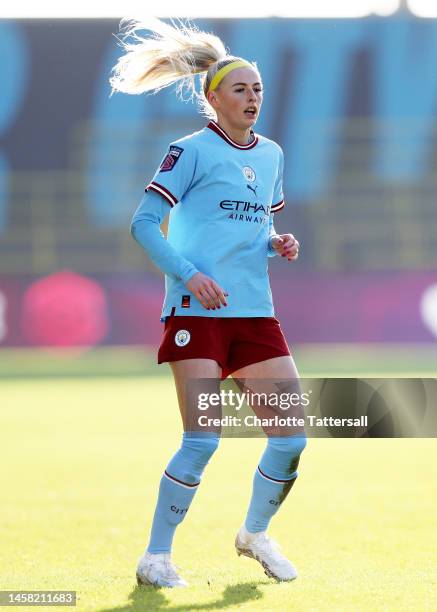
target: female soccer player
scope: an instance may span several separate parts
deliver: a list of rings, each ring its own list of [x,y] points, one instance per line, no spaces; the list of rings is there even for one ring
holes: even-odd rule
[[[187,430],[186,382],[195,378],[223,379],[231,374],[236,379],[296,379],[298,374],[278,321],[274,316],[267,264],[268,256],[280,255],[293,262],[298,256],[299,244],[292,234],[276,234],[272,216],[284,207],[282,187],[283,154],[279,144],[253,132],[263,101],[262,80],[256,64],[241,58],[228,55],[220,38],[185,24],[170,25],[157,20],[146,22],[131,20],[125,32],[124,53],[115,66],[110,80],[113,90],[133,94],[155,91],[179,81],[179,94],[186,85],[210,121],[203,129],[171,143],[132,220],[131,233],[156,265],[165,273],[166,289],[161,321],[166,323],[157,363],[169,362],[174,376],[184,428],[181,446],[167,466],[161,480],[149,543],[137,566],[137,583],[173,587],[187,585],[169,559],[175,528],[185,517],[207,464],[218,445],[220,430],[201,432]],[[252,494],[245,522],[237,534],[235,545],[238,553],[256,559],[268,575],[278,580],[293,580],[297,575],[295,568],[266,534],[267,527],[296,479],[299,457],[306,443],[304,435],[270,437],[254,476]],[[170,212],[167,241],[160,231],[160,224]],[[202,76],[202,91],[196,91],[196,73]],[[138,30],[150,30],[150,37],[138,36]],[[126,43],[131,35],[135,43]]]

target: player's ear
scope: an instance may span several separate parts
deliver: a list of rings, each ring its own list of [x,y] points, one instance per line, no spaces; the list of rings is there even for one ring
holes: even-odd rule
[[[213,108],[216,108],[217,104],[217,97],[214,91],[209,91],[207,97],[208,101]]]

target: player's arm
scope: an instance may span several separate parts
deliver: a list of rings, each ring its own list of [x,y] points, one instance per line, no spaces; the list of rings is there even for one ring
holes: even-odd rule
[[[131,233],[146,251],[153,262],[166,274],[182,281],[190,292],[196,297],[205,308],[219,308],[220,304],[227,305],[224,292],[215,281],[197,270],[195,266],[179,254],[167,241],[160,230],[160,225],[172,208],[180,202],[191,186],[195,179],[197,155],[196,149],[189,143],[180,141],[171,144],[152,180],[145,189],[146,193],[132,220],[131,227]]]
[[[271,214],[269,220],[268,252],[268,256],[272,257],[277,254],[283,257],[287,257],[288,261],[293,261],[297,259],[299,251],[299,243],[292,234],[277,234],[274,227],[273,214]],[[273,203],[270,208],[270,213],[276,213],[283,210],[285,203],[283,189],[283,178],[284,158],[282,149],[278,146],[278,169],[274,187]]]
[[[275,230],[274,225],[273,216],[271,215],[270,214],[269,223],[268,247],[268,257],[272,257],[278,254],[278,250],[274,248],[273,245],[274,238],[278,237],[278,235]]]
[[[280,253],[276,247],[280,242],[276,239],[279,237],[274,228],[274,214],[284,208],[283,178],[284,158],[282,148],[278,145],[276,149],[277,159],[277,171],[273,193],[273,201],[270,207],[269,227],[268,244],[268,256],[272,257]]]
[[[167,201],[159,194],[151,190],[146,192],[132,219],[130,230],[133,237],[143,248],[156,266],[169,276],[181,280],[187,287],[199,300],[206,309],[215,309],[227,305],[226,299],[227,295],[215,281],[206,275],[198,271],[192,263],[178,253],[166,239],[161,230],[160,225],[169,213],[170,209]]]
[[[145,189],[145,193],[139,205],[132,218],[130,230],[133,237],[144,249],[154,264],[168,276],[186,283],[198,271],[192,263],[180,255],[165,238],[160,228],[161,223],[168,215],[170,211],[182,198],[189,189],[194,177],[196,162],[196,150],[188,145],[181,146],[180,142],[170,143],[167,151],[153,177]]]
[[[146,191],[132,219],[130,230],[133,237],[143,248],[154,264],[166,274],[172,278],[179,279],[185,284],[198,271],[194,265],[179,254],[166,239],[161,230],[160,225],[169,213],[170,207],[163,197],[154,191]]]

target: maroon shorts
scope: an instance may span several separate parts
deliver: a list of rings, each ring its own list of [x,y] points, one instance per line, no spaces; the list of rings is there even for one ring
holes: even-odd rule
[[[229,374],[245,366],[279,356],[290,355],[290,351],[278,321],[275,317],[231,317],[171,316],[166,319],[163,338],[158,353],[158,363],[177,361],[185,359],[202,358],[215,360],[222,368],[222,380],[226,378]]]

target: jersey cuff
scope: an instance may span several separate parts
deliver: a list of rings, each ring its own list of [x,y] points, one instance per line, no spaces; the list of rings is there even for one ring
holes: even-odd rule
[[[158,193],[165,198],[168,203],[169,203],[171,207],[175,206],[178,202],[178,200],[168,189],[153,180],[145,189],[146,193],[150,189]]]
[[[186,284],[193,276],[199,272],[195,267],[195,266],[191,264],[185,272],[181,275],[181,279],[184,284]]]
[[[277,237],[277,234],[273,234],[269,236],[268,243],[268,257],[273,257],[277,255],[278,255],[278,251],[272,247],[272,239],[275,237]]]
[[[271,212],[277,212],[281,210],[284,206],[286,201],[282,200],[280,202],[276,204],[271,206],[270,211]]]

